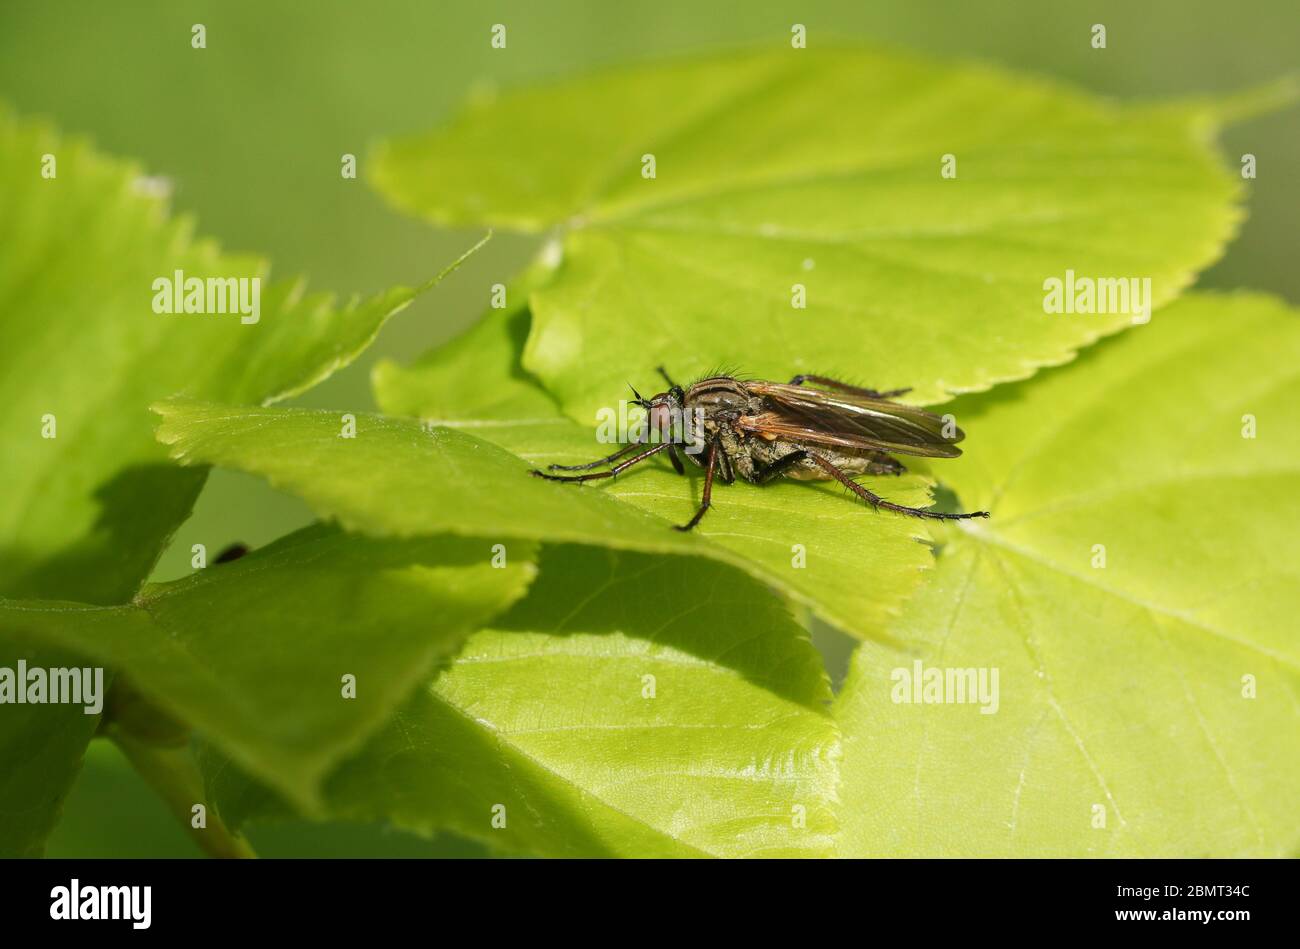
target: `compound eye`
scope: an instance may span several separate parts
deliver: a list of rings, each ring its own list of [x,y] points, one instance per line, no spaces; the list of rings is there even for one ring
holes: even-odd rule
[[[661,403],[651,405],[648,414],[648,422],[650,429],[658,434],[659,440],[666,441],[671,440],[673,421],[673,413],[669,406]]]

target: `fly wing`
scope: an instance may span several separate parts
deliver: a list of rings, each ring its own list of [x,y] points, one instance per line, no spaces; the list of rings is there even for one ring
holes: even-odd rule
[[[944,418],[920,408],[850,393],[831,392],[803,386],[754,381],[746,384],[750,391],[765,398],[768,410],[738,420],[739,427],[753,432],[839,447],[932,457],[958,457],[961,453],[954,443],[963,439],[964,433],[954,427],[951,437],[944,437]]]

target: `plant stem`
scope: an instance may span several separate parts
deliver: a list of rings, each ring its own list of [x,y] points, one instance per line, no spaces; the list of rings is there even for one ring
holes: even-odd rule
[[[107,732],[136,770],[162,799],[200,847],[211,856],[225,858],[252,858],[257,856],[243,836],[231,831],[205,803],[202,778],[188,744],[174,747],[164,747],[139,740],[114,727]],[[194,827],[192,808],[197,804],[204,804],[206,827]]]

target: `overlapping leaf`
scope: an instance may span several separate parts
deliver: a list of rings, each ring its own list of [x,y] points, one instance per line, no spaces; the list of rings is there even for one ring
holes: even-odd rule
[[[82,756],[99,723],[99,715],[86,715],[80,706],[32,704],[0,706],[0,826],[0,857],[37,857],[43,853],[44,842],[58,821],[63,801],[80,770]],[[13,638],[11,630],[0,645],[0,666],[16,672],[19,658],[34,668],[73,668],[84,664],[79,655],[45,645],[26,646]],[[104,684],[107,689],[112,677],[105,674]]]
[[[917,520],[868,510],[841,488],[790,483],[758,488],[744,484],[716,488],[714,507],[697,530],[685,535],[669,528],[688,519],[697,504],[702,479],[677,477],[667,465],[644,464],[601,486],[560,485],[526,477],[531,466],[608,454],[589,431],[560,416],[540,389],[510,374],[516,354],[509,336],[519,325],[494,314],[455,344],[408,372],[385,366],[379,377],[378,396],[385,409],[428,416],[424,421],[362,415],[355,440],[340,438],[340,415],[328,412],[230,408],[172,400],[158,406],[164,418],[158,434],[183,464],[214,464],[262,475],[274,485],[304,497],[318,512],[356,530],[404,537],[438,531],[580,542],[650,552],[699,554],[736,565],[807,604],[830,621],[860,636],[876,632],[932,561]],[[876,480],[880,493],[911,503],[929,503],[923,480],[909,476]]]
[[[400,288],[337,309],[326,294],[306,295],[301,281],[268,284],[266,262],[251,256],[222,254],[210,240],[194,239],[192,221],[169,218],[163,184],[129,163],[109,158],[39,122],[21,121],[0,105],[0,443],[0,596],[117,604],[129,600],[154,564],[171,532],[188,513],[205,475],[171,466],[153,438],[149,403],[174,392],[256,403],[287,397],[323,379],[362,351],[388,316],[408,303],[416,291]],[[0,715],[0,751],[7,765],[0,787],[3,811],[30,834],[13,850],[32,851],[53,822],[88,735],[84,720],[62,708],[44,707]],[[242,314],[154,313],[155,279],[173,279],[178,270],[186,278],[230,277],[261,280],[258,320],[246,323]],[[63,655],[21,651],[0,626],[0,664],[12,667],[19,657],[40,665],[58,665]]]
[[[869,511],[839,486],[780,482],[758,488],[744,483],[716,488],[713,507],[695,532],[704,542],[702,550],[739,565],[803,602],[828,621],[858,636],[876,634],[919,580],[933,558],[920,540],[926,536],[917,520]],[[528,324],[528,313],[490,314],[463,336],[405,369],[387,361],[375,367],[375,397],[385,412],[419,417],[495,442],[540,468],[551,463],[577,463],[608,454],[613,446],[596,442],[596,429],[570,422],[518,365],[519,349]],[[690,486],[664,462],[650,462],[597,486],[548,485],[554,491],[607,494],[673,524],[687,521],[697,505],[701,482],[694,467]],[[925,478],[911,476],[869,479],[874,491],[899,502],[925,506],[929,500]],[[653,376],[634,384],[648,387],[656,382]]]
[[[486,224],[537,232],[559,229],[546,255],[558,264],[552,282],[531,295],[535,321],[523,362],[580,422],[621,393],[626,381],[664,363],[682,378],[725,363],[771,379],[804,372],[837,373],[883,389],[910,385],[921,404],[1021,377],[1131,323],[1132,313],[1112,312],[1082,320],[1044,313],[1044,280],[1055,277],[1150,278],[1153,304],[1167,302],[1219,253],[1239,217],[1234,180],[1220,167],[1209,140],[1225,109],[1202,103],[1162,108],[1118,106],[1042,80],[978,66],[951,66],[872,49],[820,47],[747,52],[633,67],[477,101],[443,130],[389,143],[376,158],[375,184],[396,206],[444,225]],[[806,308],[794,307],[795,284],[806,292]],[[1256,106],[1248,95],[1232,111]]]
[[[7,463],[0,471],[0,491],[8,502],[0,512],[0,593],[11,596],[62,598],[109,604],[128,600],[151,567],[164,540],[189,510],[201,482],[201,473],[176,470],[153,439],[149,403],[175,393],[254,404],[288,397],[318,382],[363,350],[388,316],[408,303],[416,291],[400,288],[337,310],[326,294],[307,295],[300,280],[268,284],[266,263],[256,257],[223,255],[212,241],[194,239],[192,221],[170,217],[156,182],[131,164],[99,155],[83,142],[63,138],[43,124],[20,121],[0,111],[0,270],[0,423]],[[179,271],[187,278],[256,278],[262,281],[258,321],[244,324],[241,314],[154,313],[154,281]],[[56,177],[42,178],[42,155],[54,156]]]
[[[340,758],[380,725],[470,632],[521,596],[533,574],[532,546],[513,542],[502,565],[493,566],[490,544],[444,536],[410,541],[381,541],[313,526],[233,563],[212,567],[180,581],[146,588],[131,605],[107,607],[65,602],[0,600],[0,622],[19,636],[86,656],[128,675],[133,686],[182,721],[193,726],[238,763],[307,809],[317,806],[317,782]],[[353,696],[346,695],[344,676],[352,676]]]
[[[1267,297],[1194,295],[1168,309],[1159,320],[1027,385],[970,399],[958,408],[991,451],[953,464],[950,479],[963,496],[993,511],[990,522],[952,532],[934,577],[890,628],[898,640],[916,645],[915,657],[863,644],[838,708],[846,745],[843,852],[853,854],[964,855],[1290,855],[1300,842],[1300,646],[1295,627],[1300,556],[1300,422],[1297,418],[1300,314]],[[927,668],[999,670],[997,713],[981,715],[978,704],[908,704],[895,689],[918,657]]]
[[[127,600],[193,499],[203,475],[171,468],[150,438],[145,405],[178,391],[226,403],[265,403],[300,391],[354,356],[413,291],[399,290],[337,313],[290,284],[266,287],[260,320],[153,314],[150,285],[157,276],[266,276],[259,260],[224,257],[171,221],[139,173],[0,113],[0,240],[0,398],[12,465],[0,489],[15,505],[0,521],[0,594],[85,602],[5,602],[0,623],[28,658],[69,649],[123,669],[155,700],[198,726],[239,767],[209,775],[238,804],[243,769],[308,811],[460,831],[517,851],[563,854],[819,854],[832,842],[838,745],[815,655],[771,593],[726,565],[740,566],[857,634],[878,634],[929,558],[911,521],[859,511],[821,487],[723,489],[702,533],[683,537],[666,528],[690,515],[699,485],[653,467],[594,491],[524,478],[526,466],[605,454],[518,366],[524,316],[492,320],[410,370],[381,372],[377,387],[386,410],[432,418],[433,425],[363,415],[348,439],[336,414],[166,401],[160,437],[181,461],[255,471],[371,540],[314,530],[240,563]],[[397,203],[440,221],[560,229],[538,289],[525,362],[580,420],[664,361],[682,378],[722,360],[770,377],[823,370],[883,386],[913,385],[922,403],[1026,375],[1131,322],[1127,313],[1068,318],[1043,313],[1043,279],[1066,274],[1150,278],[1159,305],[1216,256],[1236,218],[1233,186],[1207,146],[1214,108],[1126,109],[993,71],[851,50],[786,50],[628,70],[477,106],[447,131],[387,149],[379,183]],[[1282,624],[1294,611],[1294,543],[1265,513],[1295,521],[1297,428],[1281,411],[1294,398],[1295,316],[1266,300],[1197,300],[1044,381],[1031,403],[1000,393],[958,404],[977,451],[944,473],[969,505],[988,502],[1000,520],[950,537],[938,576],[888,631],[936,664],[999,668],[1003,693],[994,716],[968,706],[899,706],[888,699],[897,653],[865,644],[838,712],[852,741],[842,852],[1281,853],[1295,848],[1297,653]],[[31,781],[37,767],[66,778],[94,720],[5,718],[0,751],[19,760],[0,783],[0,804],[2,848],[34,853],[61,795]],[[335,770],[462,635],[522,592],[532,547],[516,537],[722,560],[556,547],[539,592],[485,631],[350,762]],[[1233,497],[1213,535],[1177,536],[1223,482]],[[1272,420],[1281,442],[1241,438],[1231,413]],[[339,697],[340,661],[361,670],[357,701]],[[910,477],[881,491],[922,504],[926,482]],[[1171,434],[1180,406],[1200,405],[1187,442]],[[510,549],[509,569],[486,566],[488,539]],[[809,83],[843,91],[835,101],[808,99]],[[1232,352],[1212,312],[1233,313]],[[40,177],[45,154],[59,158],[58,178]],[[807,309],[791,306],[794,283],[807,290]]]
[[[396,716],[391,725],[327,781],[328,806],[337,818],[384,819],[421,832],[450,828],[508,851],[561,856],[815,856],[829,853],[835,830],[838,738],[825,708],[831,694],[817,652],[777,598],[736,570],[707,560],[622,553],[586,547],[547,546],[531,594],[487,629],[473,634],[451,665]],[[264,815],[276,806],[235,771],[217,766],[210,783],[225,815],[241,820]]]

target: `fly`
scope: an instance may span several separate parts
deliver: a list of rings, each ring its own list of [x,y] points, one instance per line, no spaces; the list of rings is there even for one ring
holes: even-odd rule
[[[685,532],[695,527],[710,508],[714,476],[731,485],[737,477],[760,486],[781,477],[805,480],[837,480],[868,504],[910,516],[940,520],[989,517],[988,512],[944,513],[892,503],[853,480],[852,474],[897,475],[907,470],[892,454],[942,458],[958,458],[964,433],[941,417],[920,408],[890,401],[910,390],[875,391],[816,375],[797,375],[788,383],[738,379],[729,375],[712,375],[682,389],[659,367],[669,389],[647,400],[633,390],[635,404],[647,409],[647,439],[630,443],[604,458],[581,465],[549,465],[549,471],[584,471],[610,464],[609,470],[572,475],[551,474],[535,469],[530,474],[550,480],[574,483],[613,477],[632,466],[665,451],[678,474],[685,474],[681,454],[706,472],[700,505],[688,523],[674,527]]]

